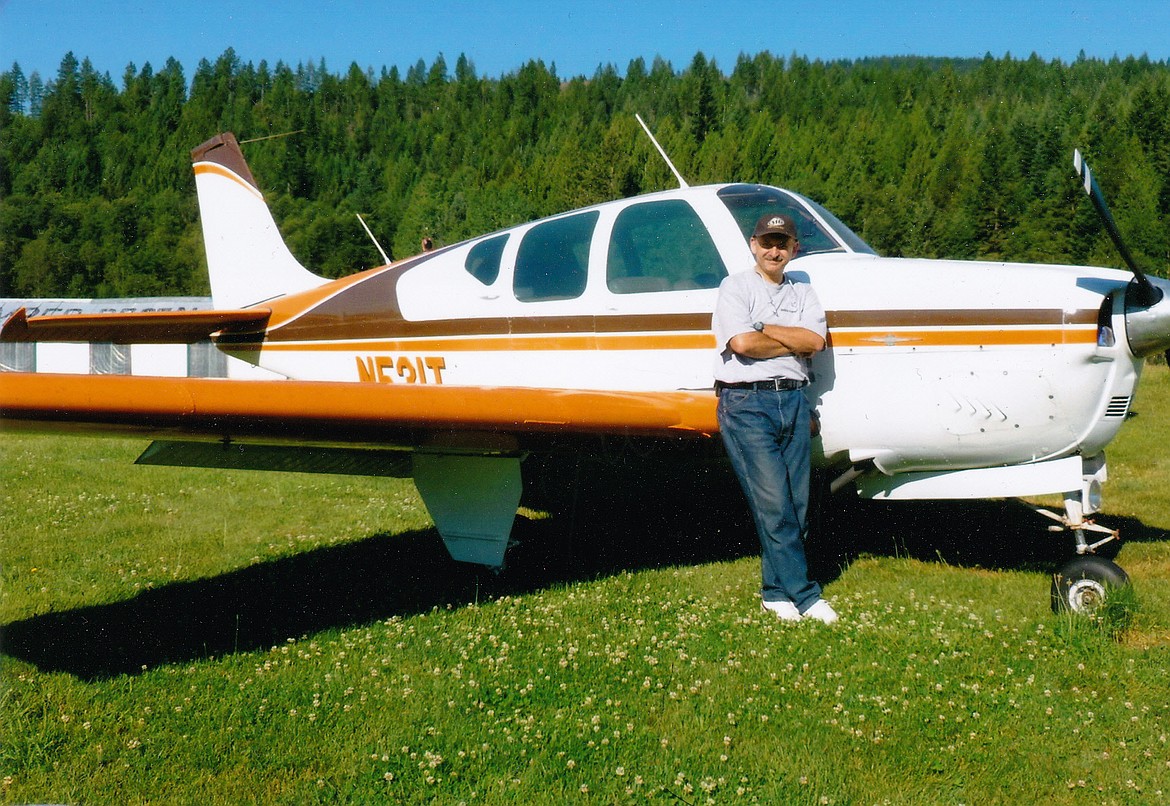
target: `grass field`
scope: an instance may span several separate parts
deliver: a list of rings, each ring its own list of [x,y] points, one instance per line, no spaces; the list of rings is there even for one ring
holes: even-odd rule
[[[0,436],[3,663],[0,702],[0,800],[6,803],[613,803],[1144,803],[1170,799],[1170,504],[1170,372],[1150,366],[1130,421],[1111,449],[1104,521],[1127,537],[1117,559],[1134,581],[1139,610],[1121,634],[1049,611],[1048,570],[1070,547],[1018,503],[862,508],[838,515],[809,550],[843,623],[781,625],[757,609],[758,561],[742,514],[679,523],[618,509],[574,531],[572,561],[549,546],[568,542],[569,525],[550,518],[522,525],[524,543],[502,576],[481,573],[449,562],[409,481],[135,467],[142,441]]]

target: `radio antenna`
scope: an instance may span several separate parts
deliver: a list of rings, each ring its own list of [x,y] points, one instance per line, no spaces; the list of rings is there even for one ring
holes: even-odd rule
[[[364,220],[360,213],[355,213],[363,228],[379,252],[383,260],[385,265],[389,265],[391,261],[389,257],[380,244]]]
[[[681,188],[685,189],[689,188],[689,185],[684,179],[661,146],[639,114],[635,113],[635,117],[667,165],[678,181]]]
[[[238,141],[238,144],[241,145],[259,142],[286,137],[302,133],[303,133],[307,130],[302,129],[276,134]]]

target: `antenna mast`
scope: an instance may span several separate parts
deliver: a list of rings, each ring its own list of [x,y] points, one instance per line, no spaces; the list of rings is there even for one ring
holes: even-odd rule
[[[681,188],[685,189],[689,188],[689,185],[684,179],[661,146],[639,114],[634,115],[641,126],[678,181]]]
[[[386,266],[392,262],[364,220],[360,213],[355,213],[363,228],[377,249]]]

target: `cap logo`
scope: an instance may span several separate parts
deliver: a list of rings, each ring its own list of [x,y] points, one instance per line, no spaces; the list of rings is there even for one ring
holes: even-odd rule
[[[767,224],[768,228],[775,227],[784,227],[786,223],[784,217],[776,216],[769,220]]]

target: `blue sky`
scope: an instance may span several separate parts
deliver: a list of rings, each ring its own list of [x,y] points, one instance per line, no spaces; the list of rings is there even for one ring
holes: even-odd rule
[[[201,57],[213,61],[230,45],[244,62],[325,62],[329,71],[343,74],[354,61],[362,68],[398,66],[402,72],[422,58],[429,66],[441,52],[452,69],[460,53],[468,56],[480,76],[496,78],[535,58],[556,66],[558,76],[592,75],[599,65],[612,62],[623,74],[631,58],[663,56],[681,71],[699,50],[729,73],[740,53],[798,54],[815,60],[895,55],[979,57],[986,53],[1072,61],[1082,49],[1089,57],[1145,56],[1170,61],[1170,0],[1112,1],[986,0],[982,2],[822,0],[810,3],[662,0],[505,2],[437,0],[430,2],[363,2],[356,0],[283,0],[279,2],[204,0],[0,0],[0,71],[19,63],[26,76],[35,71],[52,81],[63,56],[70,51],[119,82],[127,64],[160,68],[173,55],[190,80]]]

